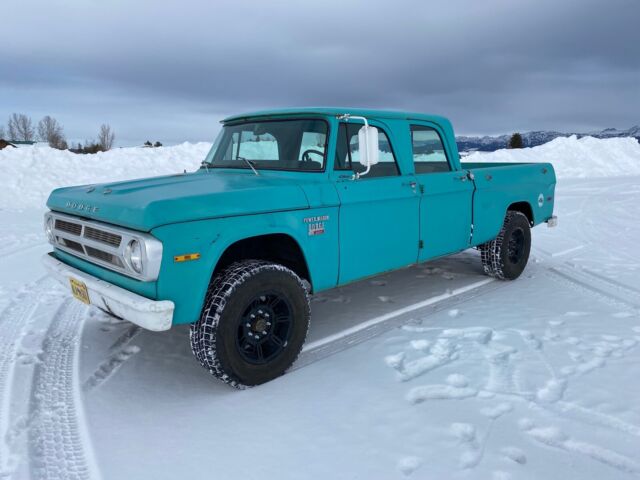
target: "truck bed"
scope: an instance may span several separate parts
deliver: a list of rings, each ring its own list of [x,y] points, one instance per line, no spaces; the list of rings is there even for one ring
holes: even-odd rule
[[[473,197],[473,245],[478,245],[496,237],[502,225],[503,219],[496,215],[495,211],[502,211],[506,212],[507,208],[515,203],[521,204],[522,211],[526,209],[533,225],[545,222],[553,215],[554,194],[556,182],[556,176],[552,165],[548,163],[477,162],[461,162],[461,168],[472,173],[475,189]]]

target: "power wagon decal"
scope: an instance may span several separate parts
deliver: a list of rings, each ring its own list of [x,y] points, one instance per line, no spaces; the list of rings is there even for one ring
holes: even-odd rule
[[[320,235],[325,233],[325,222],[329,220],[329,215],[324,215],[320,216],[307,217],[303,219],[304,223],[308,225],[308,235],[313,236]]]

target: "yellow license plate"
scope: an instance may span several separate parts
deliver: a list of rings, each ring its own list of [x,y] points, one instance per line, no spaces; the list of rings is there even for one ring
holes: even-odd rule
[[[85,283],[75,279],[71,278],[70,279],[71,290],[74,297],[80,301],[86,304],[90,304],[90,300],[87,287],[86,287]]]

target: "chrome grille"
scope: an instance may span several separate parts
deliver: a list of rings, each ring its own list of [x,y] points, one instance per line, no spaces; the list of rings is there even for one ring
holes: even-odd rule
[[[119,247],[122,239],[122,236],[102,230],[94,228],[89,226],[84,226],[84,237],[114,246],[115,247]]]
[[[80,224],[67,221],[60,219],[55,219],[55,228],[62,231],[78,236],[82,233],[82,225]]]
[[[62,245],[67,247],[80,253],[84,253],[83,248],[81,244],[75,241],[61,237],[57,237],[58,242]]]
[[[88,256],[98,259],[103,261],[120,267],[124,267],[124,266],[120,258],[115,255],[111,253],[88,246],[85,245],[84,248]]]
[[[160,268],[162,256],[162,243],[154,237],[146,233],[136,231],[82,218],[72,215],[55,212],[48,212],[45,216],[45,230],[53,226],[50,237],[50,241],[56,249],[83,259],[89,262],[142,281],[153,281],[157,279]],[[127,246],[134,240],[139,241],[143,247],[143,272],[137,272],[126,261]]]

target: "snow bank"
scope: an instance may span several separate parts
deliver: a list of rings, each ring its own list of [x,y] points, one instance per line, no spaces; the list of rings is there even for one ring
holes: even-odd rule
[[[626,175],[640,175],[640,143],[632,137],[600,139],[592,137],[584,137],[579,139],[575,136],[569,137],[560,137],[540,146],[529,148],[510,150],[504,149],[489,153],[477,152],[465,157],[463,161],[474,162],[552,162],[558,178],[575,178],[610,177]]]
[[[51,190],[57,187],[107,182],[196,170],[212,145],[204,142],[195,144],[186,143],[172,147],[146,148],[139,147],[118,149],[93,155],[79,155],[42,146],[0,149],[0,173],[2,180],[0,191],[0,209],[17,210],[31,208],[42,209]],[[466,157],[464,161],[477,162],[552,162],[559,178],[608,177],[626,175],[640,175],[640,144],[633,138],[598,139],[591,137],[578,138],[574,137],[558,138],[541,146],[516,150],[501,150],[490,153],[475,153]]]
[[[197,169],[211,147],[210,143],[201,142],[196,144],[186,143],[169,147],[147,148],[142,147],[122,148],[90,155],[80,155],[43,146],[0,149],[0,175],[2,179],[0,190],[0,209],[18,209],[33,208],[42,209],[51,190],[57,187],[107,182],[169,174]]]

